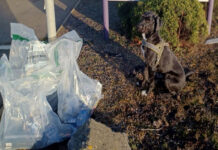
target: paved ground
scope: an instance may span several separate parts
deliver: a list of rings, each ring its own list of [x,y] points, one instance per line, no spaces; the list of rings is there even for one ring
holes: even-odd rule
[[[11,40],[10,37],[10,23],[13,22],[17,22],[22,23],[34,29],[38,37],[41,39],[45,38],[46,36],[47,31],[46,26],[46,17],[44,7],[44,0],[0,0],[0,45],[5,44],[9,44]],[[55,0],[56,21],[57,27],[59,27],[60,26],[67,15],[72,9],[75,5],[77,1],[78,0]]]
[[[80,128],[77,132],[71,139],[68,144],[69,148],[69,150],[131,150],[131,149],[128,143],[128,135],[124,133],[116,132],[112,131],[110,128],[103,124],[99,122],[97,122],[93,119],[90,119],[84,126]]]

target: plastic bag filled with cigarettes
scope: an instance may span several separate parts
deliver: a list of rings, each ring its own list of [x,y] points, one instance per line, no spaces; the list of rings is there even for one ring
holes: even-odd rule
[[[82,72],[81,72],[77,63],[77,59],[79,56],[83,41],[82,40],[75,31],[68,32],[53,42],[47,44],[38,40],[33,30],[21,24],[11,23],[11,34],[12,40],[9,58],[9,61],[5,54],[0,59],[0,90],[3,100],[3,111],[0,124],[0,149],[37,149],[42,148],[54,143],[60,142],[71,137],[80,126],[84,124],[89,117],[92,110],[95,107],[102,96],[101,92],[102,86],[98,81],[90,78]]]

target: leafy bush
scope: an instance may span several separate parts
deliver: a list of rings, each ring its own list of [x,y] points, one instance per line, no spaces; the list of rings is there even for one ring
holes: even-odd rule
[[[124,32],[126,33],[127,37],[132,38],[138,36],[140,36],[138,32],[136,27],[139,21],[142,14],[146,11],[153,11],[157,13],[160,17],[163,23],[163,25],[160,32],[162,37],[169,42],[174,46],[178,46],[179,40],[183,39],[195,43],[199,42],[200,38],[206,37],[208,30],[205,12],[201,3],[198,2],[198,0],[142,0],[136,3],[131,2],[125,2],[119,3],[119,14]]]
[[[218,23],[218,1],[214,1],[214,6],[213,15],[214,19],[213,17],[214,23]],[[217,27],[217,29],[218,29],[218,28]]]

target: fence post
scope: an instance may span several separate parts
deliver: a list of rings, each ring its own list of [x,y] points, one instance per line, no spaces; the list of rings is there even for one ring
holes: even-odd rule
[[[108,0],[103,0],[103,13],[104,27],[104,38],[107,40],[109,37],[109,11],[108,4]]]
[[[213,10],[214,4],[214,0],[209,0],[209,5],[207,18],[209,26],[209,35],[211,31],[212,20]]]
[[[47,26],[48,38],[49,42],[54,40],[56,37],[56,28],[55,13],[54,4],[54,0],[45,0],[46,13],[47,21]]]

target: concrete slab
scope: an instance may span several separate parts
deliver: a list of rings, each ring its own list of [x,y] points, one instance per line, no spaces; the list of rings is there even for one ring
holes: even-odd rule
[[[10,44],[11,39],[10,36],[10,23],[13,22],[22,23],[34,29],[36,34],[37,35],[39,39],[41,39],[45,38],[47,34],[46,17],[45,11],[44,8],[44,0],[0,0],[0,45],[3,44]],[[77,1],[78,0],[55,0],[56,22],[57,29],[60,26],[67,15],[72,9],[75,5]]]

